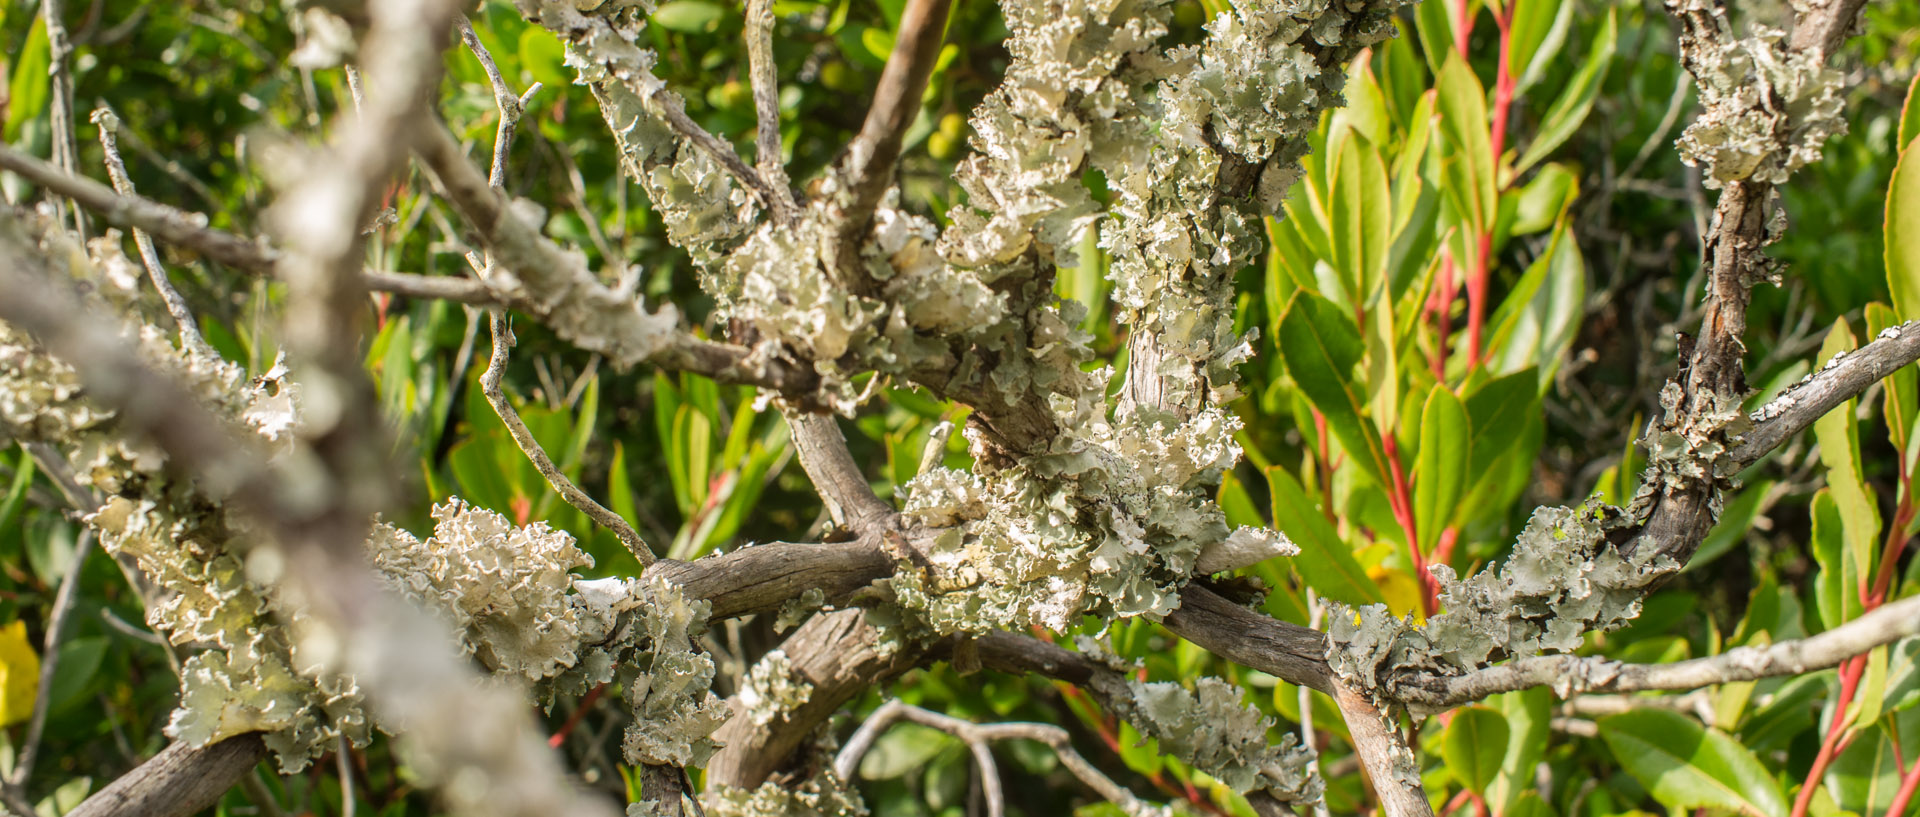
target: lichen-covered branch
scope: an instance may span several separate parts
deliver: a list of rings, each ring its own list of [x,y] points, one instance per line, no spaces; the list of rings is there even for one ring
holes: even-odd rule
[[[1415,680],[1401,686],[1401,698],[1419,711],[1438,712],[1504,692],[1550,685],[1562,699],[1584,692],[1626,693],[1665,690],[1687,690],[1711,685],[1806,673],[1835,666],[1849,658],[1920,633],[1920,596],[1890,603],[1818,635],[1757,647],[1739,647],[1714,656],[1660,664],[1628,664],[1597,657],[1562,655],[1526,658],[1459,676]]]
[[[165,304],[179,331],[182,345],[194,347],[196,352],[206,357],[214,354],[200,333],[198,323],[186,301],[174,287],[162,263],[151,237],[143,230],[135,228],[133,234],[137,249],[151,281]],[[134,187],[119,152],[115,135],[119,125],[117,117],[107,107],[100,107],[92,115],[105,156],[107,171],[116,191],[124,195],[133,194]]]
[[[847,147],[836,169],[836,188],[824,194],[837,205],[836,256],[842,268],[852,266],[875,211],[892,181],[905,135],[921,106],[921,98],[937,61],[952,0],[909,0],[902,11],[892,50],[873,95],[873,101],[858,133]],[[842,282],[862,292],[872,285],[860,279],[855,272]]]

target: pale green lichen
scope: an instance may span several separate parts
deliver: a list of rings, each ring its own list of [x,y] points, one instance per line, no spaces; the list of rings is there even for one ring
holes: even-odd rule
[[[1161,751],[1207,774],[1241,795],[1263,791],[1285,804],[1304,805],[1319,801],[1324,785],[1312,765],[1317,753],[1301,744],[1296,732],[1284,732],[1276,743],[1267,737],[1274,723],[1242,700],[1242,692],[1237,686],[1215,678],[1205,677],[1196,680],[1193,691],[1173,682],[1130,682],[1131,708],[1122,712],[1143,736],[1158,740]]]
[[[1382,604],[1354,610],[1336,604],[1330,617],[1328,662],[1337,674],[1384,705],[1398,698],[1393,689],[1403,675],[1418,672],[1458,675],[1501,659],[1570,652],[1582,646],[1586,634],[1620,628],[1639,614],[1641,601],[1654,583],[1678,567],[1659,553],[1624,557],[1608,536],[1628,524],[1628,516],[1617,508],[1591,503],[1577,508],[1540,508],[1518,537],[1510,557],[1499,567],[1460,581],[1445,564],[1431,568],[1440,585],[1443,611],[1420,626],[1392,616]]]
[[[377,526],[366,546],[371,561],[386,582],[431,611],[439,612],[461,637],[461,648],[493,673],[532,682],[546,679],[577,663],[577,648],[583,641],[578,614],[568,603],[572,569],[591,566],[593,560],[575,546],[572,536],[538,522],[518,528],[497,512],[471,507],[456,498],[433,508],[434,534],[422,543],[405,531],[386,525]]]
[[[1081,615],[1160,617],[1177,607],[1179,588],[1195,569],[1202,552],[1228,539],[1232,531],[1206,491],[1240,455],[1231,435],[1239,421],[1216,409],[1182,422],[1139,414],[1111,423],[1094,420],[1084,432],[1063,437],[1050,453],[1028,457],[1015,467],[986,477],[945,469],[933,470],[911,482],[906,512],[930,527],[947,528],[923,556],[926,564],[910,566],[891,582],[901,604],[923,614],[936,632],[971,632],[1038,625],[1064,630]]]
[[[636,648],[629,664],[637,674],[628,683],[627,697],[635,718],[627,730],[624,747],[628,762],[659,765],[700,766],[720,747],[711,737],[728,716],[727,706],[710,688],[717,669],[711,657],[695,649],[692,638],[705,629],[712,606],[704,600],[688,599],[678,586],[654,575],[630,581],[629,594],[640,621],[634,622],[635,632],[646,637]]]
[[[800,595],[783,603],[775,618],[774,627],[776,633],[784,633],[796,627],[812,614],[826,608],[826,598],[824,590],[818,587],[810,587]]]
[[[1791,51],[1781,31],[1757,25],[1749,38],[1732,39],[1721,10],[1696,1],[1680,3],[1688,12],[1715,14],[1720,24],[1719,37],[1683,37],[1682,47],[1698,86],[1701,112],[1677,142],[1683,159],[1689,166],[1704,166],[1704,183],[1710,188],[1745,179],[1771,184],[1783,183],[1792,172],[1820,158],[1823,144],[1832,136],[1846,133],[1841,73],[1826,67],[1820,54]]]
[[[776,649],[765,654],[750,670],[737,696],[737,702],[754,724],[764,726],[807,702],[813,691],[813,684],[796,674],[791,661],[782,650]]]
[[[864,817],[869,813],[857,790],[841,779],[828,768],[796,785],[769,781],[753,789],[720,785],[710,786],[701,799],[708,817]]]

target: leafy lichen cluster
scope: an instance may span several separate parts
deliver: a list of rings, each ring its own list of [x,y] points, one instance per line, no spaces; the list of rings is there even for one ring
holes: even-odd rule
[[[796,785],[770,781],[752,789],[727,786],[711,786],[702,799],[705,812],[712,817],[865,817],[869,812],[857,790],[839,777],[830,769],[825,769]],[[638,817],[646,812],[629,807],[629,817]]]
[[[1517,539],[1510,557],[1499,567],[1459,581],[1445,564],[1431,568],[1440,583],[1443,611],[1420,626],[1393,616],[1383,604],[1355,610],[1336,604],[1330,620],[1328,662],[1339,676],[1384,704],[1400,697],[1392,689],[1403,674],[1422,670],[1451,676],[1485,666],[1491,661],[1578,649],[1587,633],[1620,627],[1638,615],[1642,598],[1651,584],[1678,566],[1658,553],[1624,557],[1607,536],[1627,523],[1626,513],[1593,502],[1577,508],[1539,508]]]
[[[1128,682],[1129,704],[1117,708],[1144,736],[1158,740],[1161,750],[1244,795],[1262,791],[1286,804],[1307,805],[1320,800],[1324,784],[1311,765],[1317,755],[1292,732],[1285,732],[1277,742],[1268,740],[1273,722],[1242,701],[1241,689],[1217,678],[1202,677],[1191,691],[1174,682]]]
[[[654,575],[629,581],[625,604],[639,619],[623,630],[638,640],[620,662],[634,719],[627,730],[624,747],[629,762],[659,765],[702,766],[720,746],[711,736],[729,717],[725,703],[710,690],[717,669],[711,657],[696,649],[692,639],[705,629],[712,607],[705,600],[689,599],[677,586]]]
[[[1723,15],[1717,15],[1721,37],[1683,37],[1682,47],[1700,90],[1700,113],[1677,142],[1683,159],[1689,166],[1705,166],[1705,184],[1712,189],[1744,178],[1771,184],[1783,183],[1793,171],[1819,159],[1826,139],[1846,132],[1841,76],[1819,54],[1791,51],[1781,31],[1757,25],[1749,38],[1732,39]],[[1715,13],[1705,0],[1673,3],[1683,11]]]
[[[764,725],[772,722],[786,712],[806,703],[812,695],[813,684],[795,674],[791,661],[783,650],[775,649],[765,654],[749,671],[745,683],[738,693],[738,704],[755,724]]]
[[[1223,514],[1205,492],[1241,453],[1231,439],[1238,420],[1212,409],[1183,423],[1140,413],[1113,423],[1095,419],[1084,433],[1063,438],[1052,453],[1028,457],[1011,469],[986,477],[948,469],[936,469],[912,481],[907,511],[931,527],[946,528],[926,555],[926,568],[904,570],[892,583],[901,603],[924,614],[939,633],[1039,625],[1065,630],[1079,615],[1161,617],[1178,606],[1178,591],[1208,545],[1225,542],[1232,533]]]

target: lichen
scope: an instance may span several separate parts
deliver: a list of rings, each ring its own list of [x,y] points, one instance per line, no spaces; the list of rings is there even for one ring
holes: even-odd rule
[[[775,649],[764,655],[749,671],[746,679],[737,696],[738,704],[756,725],[766,725],[807,702],[813,692],[813,684],[796,674],[791,661],[783,650]]]
[[[911,482],[906,512],[930,527],[947,527],[923,556],[925,564],[909,564],[891,582],[901,604],[922,614],[940,634],[1038,625],[1064,630],[1081,615],[1161,617],[1178,606],[1178,589],[1195,570],[1201,553],[1228,540],[1232,532],[1207,491],[1241,454],[1231,439],[1239,421],[1219,410],[1208,410],[1184,422],[1144,411],[1113,422],[1091,420],[1084,430],[1062,436],[1049,453],[1028,457],[1014,467],[986,477],[947,469],[934,469]]]
[[[1682,48],[1698,86],[1701,113],[1677,141],[1684,163],[1705,168],[1704,180],[1709,189],[1746,178],[1773,185],[1785,181],[1792,172],[1819,159],[1826,139],[1846,132],[1841,75],[1815,53],[1791,51],[1781,30],[1755,25],[1751,37],[1733,39],[1722,12],[1706,6],[1698,0],[1675,3],[1688,11],[1715,15],[1719,36],[1683,36]]]
[[[829,768],[796,785],[770,781],[752,789],[721,785],[709,786],[701,799],[708,817],[864,817],[869,813],[857,790],[839,777]]]
[[[1216,678],[1202,677],[1189,689],[1175,682],[1144,682],[1130,678],[1122,682],[1103,681],[1095,685],[1114,712],[1135,726],[1143,737],[1158,740],[1160,751],[1210,776],[1241,795],[1263,791],[1283,803],[1302,807],[1319,801],[1325,784],[1311,766],[1317,754],[1291,731],[1283,733],[1277,742],[1268,738],[1274,724],[1254,707],[1243,703],[1239,687]]]
[[[628,683],[628,700],[635,718],[627,730],[624,747],[628,762],[659,765],[700,766],[720,747],[711,737],[729,715],[724,702],[710,690],[717,669],[711,657],[695,649],[692,638],[704,630],[712,608],[706,600],[688,599],[678,586],[656,576],[644,576],[629,583],[631,603],[640,616],[634,631],[645,636],[630,660],[636,674]]]
[[[1626,512],[1590,501],[1579,508],[1539,508],[1518,537],[1510,557],[1496,570],[1486,570],[1462,581],[1446,565],[1434,565],[1443,611],[1420,625],[1393,617],[1382,604],[1355,610],[1335,604],[1330,615],[1328,661],[1337,674],[1384,706],[1399,698],[1393,689],[1401,678],[1418,671],[1455,676],[1501,659],[1570,652],[1580,647],[1586,634],[1618,628],[1639,615],[1641,599],[1653,583],[1677,568],[1671,559],[1656,553],[1623,556],[1607,536],[1630,523]]]
[[[775,618],[774,627],[776,633],[784,633],[796,627],[810,615],[826,607],[826,598],[824,590],[818,587],[810,587],[800,595],[783,603]]]

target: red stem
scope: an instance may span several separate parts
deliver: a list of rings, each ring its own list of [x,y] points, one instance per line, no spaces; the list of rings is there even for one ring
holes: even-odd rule
[[[1437,608],[1438,584],[1428,569],[1427,562],[1418,545],[1416,523],[1411,505],[1411,484],[1400,461],[1395,434],[1390,430],[1382,436],[1382,444],[1391,470],[1392,490],[1390,498],[1393,512],[1406,537],[1416,580],[1421,588],[1422,615],[1431,616]]]
[[[1437,332],[1436,355],[1432,362],[1432,370],[1436,380],[1444,382],[1446,365],[1451,339],[1451,306],[1454,288],[1454,262],[1451,254],[1445,254],[1442,258],[1433,297],[1429,299],[1429,308],[1435,315],[1437,322]]]
[[[1835,702],[1834,714],[1828,728],[1827,734],[1804,783],[1797,796],[1790,817],[1805,817],[1826,769],[1837,753],[1841,738],[1845,732],[1847,710],[1855,694],[1866,664],[1866,655],[1861,655],[1847,660],[1841,667],[1841,691]]]
[[[1875,608],[1885,601],[1891,586],[1891,579],[1897,571],[1897,562],[1910,538],[1904,533],[1913,520],[1916,510],[1910,495],[1902,497],[1887,535],[1872,588],[1866,600],[1867,609]]]
[[[1920,757],[1917,757],[1913,766],[1905,775],[1899,788],[1886,813],[1887,817],[1896,817],[1908,813],[1907,807],[1920,789]]]
[[[549,744],[552,749],[562,746],[571,732],[603,694],[609,684],[603,683],[591,690],[581,699],[579,704],[560,729],[549,738]]]
[[[1498,177],[1501,158],[1504,152],[1506,135],[1516,83],[1510,69],[1511,32],[1512,9],[1504,5],[1495,11],[1494,18],[1500,34],[1493,108],[1491,114],[1489,159],[1496,177],[1496,188],[1504,188]],[[1469,304],[1468,357],[1469,368],[1482,362],[1481,353],[1486,307],[1486,295],[1489,271],[1492,260],[1492,225],[1487,225],[1488,229],[1478,237],[1477,256],[1469,271],[1467,286]]]
[[[1474,20],[1470,17],[1468,12],[1470,0],[1456,0],[1453,4],[1457,27],[1455,33],[1455,44],[1459,54],[1464,58],[1468,56],[1468,46],[1470,35]]]

